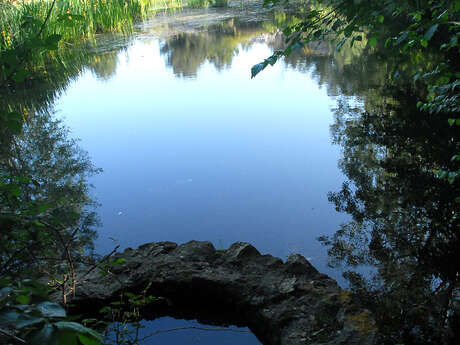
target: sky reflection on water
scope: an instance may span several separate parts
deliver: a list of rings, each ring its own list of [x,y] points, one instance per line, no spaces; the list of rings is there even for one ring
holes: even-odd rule
[[[210,240],[218,247],[227,247],[235,241],[250,241],[262,252],[284,257],[291,252],[298,252],[315,259],[321,251],[314,237],[324,233],[332,233],[343,219],[327,200],[327,192],[338,189],[343,179],[337,165],[340,150],[330,144],[329,126],[332,122],[331,99],[309,76],[278,64],[251,80],[249,73],[250,67],[271,52],[267,47],[258,43],[234,57],[231,68],[218,73],[210,62],[201,66],[196,79],[175,78],[159,53],[159,42],[147,43],[137,41],[125,52],[120,53],[116,74],[108,81],[98,80],[91,72],[86,72],[67,91],[56,106],[75,136],[82,140],[82,147],[88,150],[96,166],[103,168],[104,172],[94,179],[103,225],[97,243],[97,251],[108,252],[114,245],[107,237],[115,237],[123,247],[135,247],[144,242],[164,240],[183,242],[190,240]]]
[[[250,80],[250,67],[271,54],[272,49],[260,40],[238,45],[231,54],[231,63],[220,69],[208,58],[200,64],[194,75],[175,74],[164,48],[164,39],[143,37],[135,40],[110,63],[111,70],[99,77],[89,70],[84,71],[57,102],[56,108],[72,131],[72,136],[81,138],[81,147],[88,151],[95,165],[105,171],[93,179],[97,199],[103,205],[98,209],[103,223],[95,249],[102,254],[112,250],[115,244],[134,248],[145,242],[170,241],[181,243],[191,240],[210,240],[219,249],[228,247],[235,241],[250,242],[263,253],[268,253],[285,259],[290,253],[302,253],[320,270],[337,278],[340,274],[329,270],[326,265],[326,250],[315,240],[318,236],[335,232],[346,216],[337,213],[327,199],[327,192],[339,190],[344,178],[337,166],[341,148],[331,145],[329,127],[333,122],[331,108],[334,104],[325,87],[320,87],[309,71],[305,73],[279,63],[260,74],[254,79]],[[195,344],[213,344],[216,340],[200,341]],[[257,344],[252,335],[246,344]]]

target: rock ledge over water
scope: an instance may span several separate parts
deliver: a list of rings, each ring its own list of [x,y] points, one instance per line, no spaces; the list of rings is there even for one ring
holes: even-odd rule
[[[123,292],[144,293],[160,297],[141,310],[141,316],[148,320],[163,316],[197,320],[204,323],[220,325],[231,324],[249,327],[264,345],[335,344],[374,344],[375,332],[374,320],[368,311],[354,304],[348,292],[340,288],[334,280],[319,272],[301,255],[291,255],[285,263],[280,259],[269,255],[261,255],[250,243],[236,242],[228,250],[216,250],[210,242],[191,241],[182,245],[170,242],[147,243],[134,250],[129,248],[114,257],[123,257],[126,261],[119,266],[111,268],[109,274],[102,276],[96,269],[89,273],[83,268],[75,296],[72,300],[81,312],[87,315],[97,312],[101,306],[119,300]]]

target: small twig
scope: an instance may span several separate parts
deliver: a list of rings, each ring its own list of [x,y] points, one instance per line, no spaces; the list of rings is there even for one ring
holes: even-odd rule
[[[84,277],[86,276],[95,269],[98,268],[98,265],[106,261],[117,251],[120,246],[121,245],[117,245],[112,251],[101,259],[98,263],[94,265],[89,269],[88,270],[83,276]]]
[[[65,241],[61,234],[61,229],[58,228],[53,225],[41,220],[42,223],[52,229],[56,234],[64,249],[68,264],[69,264],[71,271],[71,292],[75,293],[76,282],[75,275],[75,269],[73,259],[69,249],[69,247],[73,240],[73,237],[78,229],[78,227],[72,234],[72,236],[68,242]],[[65,294],[63,291],[64,294],[63,299],[65,305]],[[63,285],[65,286],[66,279]]]
[[[64,274],[64,279],[62,285],[61,283],[62,291],[62,302],[65,306],[66,304],[66,285],[68,278],[67,274]]]

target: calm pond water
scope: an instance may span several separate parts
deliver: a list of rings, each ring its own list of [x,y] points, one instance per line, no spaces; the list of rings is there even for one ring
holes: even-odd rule
[[[298,53],[268,69],[251,81],[249,68],[269,56],[282,42],[281,34],[271,31],[270,21],[248,10],[227,9],[186,11],[170,16],[158,16],[140,25],[132,38],[126,41],[108,36],[100,36],[98,45],[103,47],[96,64],[83,70],[56,102],[57,114],[71,130],[71,136],[81,139],[80,146],[89,152],[91,160],[104,171],[92,180],[102,222],[95,250],[103,255],[120,243],[121,248],[134,247],[146,242],[167,240],[182,243],[191,240],[209,240],[218,248],[226,248],[235,241],[250,242],[261,251],[284,259],[291,253],[302,253],[320,270],[338,278],[340,274],[326,267],[326,251],[315,238],[321,235],[334,233],[347,217],[336,212],[326,193],[339,189],[344,179],[337,163],[341,149],[331,143],[330,127],[334,120],[331,108],[335,106],[335,97],[342,92],[334,82],[341,67],[329,56],[327,46]],[[189,331],[174,332],[151,338],[152,344],[258,344],[251,333]],[[186,321],[176,321],[166,318],[149,325],[146,331],[195,325]]]
[[[98,200],[102,205],[99,210],[103,223],[96,246],[98,252],[105,253],[114,248],[113,239],[123,247],[136,247],[144,242],[168,240],[181,243],[191,240],[210,240],[218,248],[226,248],[235,241],[247,241],[256,246],[260,251],[284,258],[293,252],[305,255],[320,268],[324,269],[324,251],[315,239],[319,235],[333,233],[344,219],[327,200],[327,192],[338,189],[344,179],[337,166],[341,149],[331,144],[329,127],[333,122],[332,108],[334,101],[328,94],[326,85],[319,85],[314,64],[306,65],[306,60],[296,68],[285,63],[278,64],[251,80],[250,67],[270,55],[275,35],[265,34],[261,23],[241,27],[236,20],[226,21],[217,26],[192,32],[181,31],[177,28],[156,28],[154,19],[121,51],[101,54],[101,64],[112,71],[98,74],[87,68],[56,103],[58,113],[70,128],[73,136],[81,139],[80,145],[89,152],[93,162],[105,171],[93,179]]]

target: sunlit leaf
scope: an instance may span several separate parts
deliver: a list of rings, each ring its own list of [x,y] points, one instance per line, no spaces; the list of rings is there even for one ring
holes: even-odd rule
[[[377,39],[376,36],[372,36],[369,40],[369,46],[374,47],[375,47],[377,43]]]

